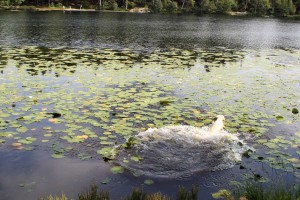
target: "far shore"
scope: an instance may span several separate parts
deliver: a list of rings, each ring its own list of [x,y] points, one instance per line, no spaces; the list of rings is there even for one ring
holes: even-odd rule
[[[60,11],[79,12],[105,12],[124,13],[150,13],[144,9],[146,8],[136,8],[129,10],[107,10],[89,9],[81,8],[64,7],[66,8],[60,7],[43,7],[25,6],[2,6],[1,8],[0,6],[0,10],[17,11],[27,10],[38,11]]]
[[[81,8],[83,9],[73,8],[56,8],[46,7],[42,7],[40,8],[36,8],[36,11],[80,11],[84,12],[89,11],[99,11],[95,9],[85,9]]]
[[[25,10],[38,11],[42,11],[40,12],[47,11],[57,11],[78,12],[99,12],[118,13],[150,13],[146,8],[138,7],[136,7],[130,10],[104,10],[92,9],[82,8],[62,7],[45,7],[25,6],[0,6],[0,11],[2,10],[6,10],[14,12],[19,11]],[[227,12],[222,15],[237,16],[247,16],[251,17],[252,16],[250,13],[246,12],[234,12],[230,11],[232,12]],[[297,15],[289,15],[282,18],[293,18],[297,19],[300,18],[300,14],[295,14]],[[271,15],[266,15],[264,16],[260,16],[263,17],[275,17]],[[173,13],[174,14],[184,14],[184,13],[176,12],[177,13]],[[162,14],[173,14],[171,13],[168,13],[162,12]],[[210,13],[212,14],[203,14],[206,15],[214,15],[214,13]],[[186,13],[187,14],[197,14],[195,13]]]

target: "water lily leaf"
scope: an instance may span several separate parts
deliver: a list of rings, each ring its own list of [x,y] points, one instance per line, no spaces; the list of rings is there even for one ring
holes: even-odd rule
[[[290,159],[286,159],[290,162],[295,163],[299,163],[300,160],[296,158],[288,158]]]
[[[298,114],[299,112],[297,108],[293,108],[292,111],[293,114]]]
[[[150,179],[146,179],[144,182],[144,184],[149,185],[155,184],[154,183],[154,181]]]
[[[142,159],[140,156],[131,156],[130,159],[136,162],[137,162]]]
[[[136,171],[133,171],[132,174],[136,177],[140,177],[141,175],[142,174]]]
[[[123,173],[124,172],[124,168],[120,166],[115,166],[111,168],[111,172],[114,174]]]
[[[110,178],[106,178],[100,182],[103,184],[107,184],[112,180]]]
[[[231,197],[232,197],[231,193],[230,191],[225,189],[223,189],[219,190],[219,191],[212,194],[212,197],[215,199],[223,199],[223,198],[227,199]]]
[[[76,136],[76,138],[81,139],[87,139],[89,137],[86,135],[78,135],[80,136]]]
[[[103,156],[110,155],[113,148],[111,147],[106,147],[102,148],[102,149],[97,151],[97,153],[103,155]]]
[[[266,142],[268,143],[264,143],[264,145],[271,149],[278,148],[278,145],[274,143],[270,142]]]
[[[54,158],[58,159],[66,157],[62,154],[58,154],[54,153],[56,154],[52,154],[51,157]]]
[[[15,130],[21,133],[24,133],[28,131],[28,128],[27,128],[23,126],[23,127],[18,128]]]
[[[10,117],[10,114],[6,113],[0,111],[0,118],[5,118]]]
[[[82,153],[81,153],[77,155],[78,158],[82,160],[86,160],[92,158],[92,156]]]
[[[28,137],[27,138],[18,140],[19,143],[26,144],[30,144],[35,141],[36,141],[36,138]]]
[[[279,121],[283,121],[284,119],[284,117],[279,115],[275,117],[277,118],[276,119]]]
[[[105,145],[113,145],[114,143],[115,142],[105,141],[101,141],[100,144]]]
[[[13,135],[17,134],[13,132],[0,132],[0,137],[9,137],[7,138],[13,137]]]
[[[26,149],[24,150],[31,151],[35,149],[33,146],[27,146],[23,148]]]
[[[295,135],[299,137],[300,137],[300,132],[296,132]]]

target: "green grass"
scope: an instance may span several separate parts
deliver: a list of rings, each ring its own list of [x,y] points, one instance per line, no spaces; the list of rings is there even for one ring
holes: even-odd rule
[[[68,200],[68,199],[63,193],[62,196],[53,196],[51,195],[45,198],[40,198],[40,200]]]
[[[260,183],[252,182],[250,183],[246,183],[231,191],[223,189],[217,192],[212,195],[214,199],[237,200],[300,200],[300,186],[292,185],[293,186],[277,185],[266,186]],[[134,188],[130,194],[126,197],[125,197],[120,200],[169,200],[174,199],[159,192],[149,194],[145,192],[140,188]],[[111,200],[110,195],[108,191],[104,191],[99,189],[97,185],[93,184],[88,191],[85,192],[78,195],[78,200]],[[183,187],[179,187],[176,195],[175,200],[198,200],[198,189],[195,185],[189,191]],[[69,200],[63,193],[62,196],[53,196],[51,195],[45,198],[41,198],[40,200]]]
[[[246,183],[245,185],[239,188],[236,192],[236,196],[242,196],[247,198],[247,200],[299,200],[300,198],[300,187],[295,185],[289,186],[280,185],[264,187],[264,185],[263,184],[253,183]]]
[[[92,186],[91,184],[90,190],[82,194],[79,194],[78,196],[78,200],[108,200],[110,199],[109,194],[109,192],[107,191],[98,191],[98,186],[94,184]]]
[[[134,188],[129,196],[121,199],[124,200],[171,200],[172,198],[162,194],[160,192],[149,194],[145,192],[140,188]],[[104,191],[100,190],[99,189],[97,185],[93,184],[88,191],[78,195],[78,200],[109,200],[111,199],[108,191]],[[177,193],[176,200],[197,200],[198,192],[198,190],[196,186],[192,186],[191,190],[189,191],[182,187],[180,187]],[[68,199],[64,194],[60,197],[56,196],[54,197],[51,195],[45,198],[41,198],[40,200],[66,200]]]

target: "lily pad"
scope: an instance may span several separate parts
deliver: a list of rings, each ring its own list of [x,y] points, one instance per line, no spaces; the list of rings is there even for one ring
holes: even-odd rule
[[[110,178],[106,178],[100,182],[103,184],[107,184],[112,180]]]
[[[63,158],[66,157],[62,154],[52,154],[51,157],[57,159]]]
[[[114,174],[124,173],[122,172],[124,172],[124,168],[120,166],[115,166],[111,168],[111,172]]]
[[[298,114],[299,112],[297,108],[293,108],[292,111],[293,114]]]
[[[150,179],[146,179],[144,182],[144,184],[149,185],[155,184],[154,183],[154,181]]]

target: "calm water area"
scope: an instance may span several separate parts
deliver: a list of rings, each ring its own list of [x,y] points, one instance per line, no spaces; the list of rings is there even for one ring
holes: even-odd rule
[[[250,180],[270,184],[275,181],[281,184],[299,184],[300,172],[300,82],[300,19],[256,18],[248,17],[173,15],[88,12],[21,12],[0,11],[0,200],[37,199],[51,194],[60,195],[63,191],[69,198],[76,198],[78,193],[86,191],[93,182],[110,192],[112,199],[119,199],[129,194],[133,187],[142,187],[145,192],[160,192],[172,196],[180,185],[190,189],[193,184],[199,188],[199,199],[212,200],[211,194],[222,188],[231,189],[236,183]],[[107,157],[115,145],[121,145],[132,136],[153,127],[159,128],[171,124],[189,125],[199,127],[210,125],[218,114],[226,116],[225,129],[239,138],[252,149],[252,153],[245,155],[233,167],[224,170],[212,171],[199,169],[191,172],[188,168],[198,164],[188,158],[176,160],[176,153],[181,152],[161,142],[161,156],[168,155],[170,162],[176,163],[171,175],[170,166],[163,163],[155,170],[165,172],[162,178],[140,170],[139,174],[123,165],[123,173],[112,172],[112,167],[132,162],[137,166],[144,161],[136,152],[130,152],[125,149],[116,159],[106,163],[101,157]],[[147,160],[147,162],[159,162],[159,156]],[[177,171],[186,171],[185,176],[176,176]],[[147,185],[146,179],[154,180],[153,184]],[[175,148],[184,148],[183,144],[178,143]]]

